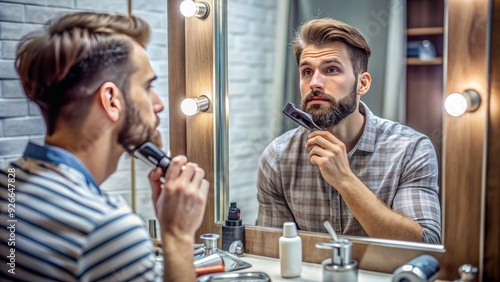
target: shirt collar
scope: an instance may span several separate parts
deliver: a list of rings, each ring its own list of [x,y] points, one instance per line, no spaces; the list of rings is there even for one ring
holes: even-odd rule
[[[360,113],[365,116],[365,123],[362,135],[358,142],[356,146],[356,150],[360,150],[368,152],[374,152],[375,150],[376,130],[376,126],[377,118],[369,109],[364,102],[360,101],[359,109]]]
[[[24,153],[24,157],[32,158],[51,163],[58,165],[63,164],[76,170],[83,174],[86,179],[88,185],[93,185],[99,194],[102,194],[97,183],[92,175],[81,161],[72,154],[64,149],[46,144],[42,146],[29,142],[26,149]]]

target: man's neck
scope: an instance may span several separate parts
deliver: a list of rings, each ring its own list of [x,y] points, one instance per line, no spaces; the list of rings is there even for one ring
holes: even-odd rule
[[[91,136],[97,138],[89,138],[80,136],[74,133],[67,133],[62,131],[58,131],[50,136],[46,136],[45,143],[48,145],[59,147],[68,151],[76,157],[85,165],[99,185],[103,182],[116,170],[119,159],[124,151],[116,142],[112,142],[112,139],[107,136]]]
[[[366,118],[364,114],[359,113],[359,108],[341,122],[334,127],[329,130],[333,135],[345,144],[347,152],[351,151],[360,139],[363,132]]]

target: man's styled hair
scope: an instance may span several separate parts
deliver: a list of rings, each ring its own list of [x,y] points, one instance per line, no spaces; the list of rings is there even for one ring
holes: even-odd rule
[[[320,46],[338,41],[345,43],[347,46],[349,51],[351,63],[353,67],[355,75],[367,71],[368,61],[371,51],[369,46],[364,38],[358,30],[351,26],[343,22],[328,18],[321,19],[314,19],[302,24],[296,32],[292,39],[292,43],[297,62],[300,65],[300,58],[304,48],[309,44]]]
[[[15,65],[26,95],[39,106],[47,125],[47,135],[52,135],[56,127],[56,122],[59,117],[75,122],[82,121],[88,112],[90,103],[99,87],[104,83],[108,81],[114,82],[126,95],[124,90],[128,88],[130,75],[134,70],[129,56],[133,40],[145,48],[150,36],[150,26],[143,20],[133,16],[86,12],[79,12],[66,15],[48,24],[44,31],[31,33],[23,37],[17,47]]]

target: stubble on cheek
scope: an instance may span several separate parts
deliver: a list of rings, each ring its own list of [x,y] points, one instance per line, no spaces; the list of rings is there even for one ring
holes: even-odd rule
[[[157,130],[155,130],[151,138],[151,142],[157,146],[157,147],[161,149],[163,145],[162,141],[162,137],[159,131]]]

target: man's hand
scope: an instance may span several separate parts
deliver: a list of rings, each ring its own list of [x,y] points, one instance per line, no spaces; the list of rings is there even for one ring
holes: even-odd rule
[[[418,223],[407,217],[397,213],[380,201],[375,194],[366,187],[354,174],[350,168],[345,144],[339,140],[332,134],[326,131],[314,131],[309,134],[309,138],[306,144],[306,148],[311,148],[309,153],[311,162],[319,167],[322,177],[339,192],[354,216],[359,222],[370,237],[374,237],[403,240],[408,240],[420,242],[422,239],[422,228]]]
[[[162,245],[164,253],[164,281],[194,281],[195,277],[193,262],[193,252],[194,236],[196,231],[201,225],[205,211],[209,186],[208,180],[204,179],[205,173],[197,164],[192,163],[188,163],[185,156],[178,156],[173,158],[162,181],[161,168],[157,168],[149,174],[149,178],[152,188],[152,198],[156,214],[159,221],[161,231]]]
[[[334,135],[327,131],[314,131],[308,135],[309,138],[306,144],[306,148],[311,148],[310,152],[309,152],[311,163],[318,166],[323,177],[328,183],[334,187],[340,187],[340,181],[346,180],[354,176],[349,165],[345,144],[335,137]]]
[[[149,176],[152,188],[152,198],[157,216],[163,232],[166,232],[177,235],[189,235],[193,236],[201,224],[205,210],[209,185],[208,181],[204,179],[205,173],[197,164],[192,163],[188,163],[186,157],[182,156],[173,157],[164,177],[166,182],[161,182],[161,169],[158,168],[152,171]]]

